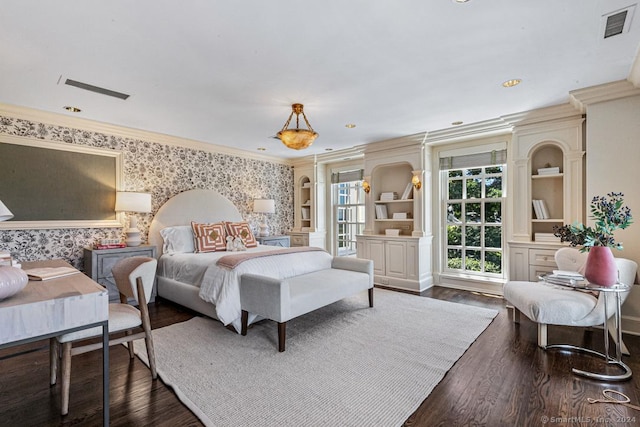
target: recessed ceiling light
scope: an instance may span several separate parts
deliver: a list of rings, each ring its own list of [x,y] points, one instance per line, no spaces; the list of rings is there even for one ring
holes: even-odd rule
[[[520,79],[513,79],[503,82],[502,85],[503,87],[507,88],[515,86],[521,83],[522,80]]]
[[[465,3],[469,1],[470,0],[453,0],[454,3]]]
[[[257,150],[260,151],[266,151],[266,148],[264,147],[258,147]]]
[[[463,124],[463,121],[455,121],[451,123],[452,125],[457,126]]]
[[[77,113],[81,112],[81,109],[73,106],[64,106],[63,108],[68,111],[70,112]]]
[[[345,127],[351,129],[356,127],[356,124],[350,123],[349,123],[345,125]]]

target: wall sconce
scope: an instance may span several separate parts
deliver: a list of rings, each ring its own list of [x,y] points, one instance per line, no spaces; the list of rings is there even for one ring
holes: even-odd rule
[[[259,227],[259,236],[264,237],[269,236],[269,228],[266,222],[265,214],[275,214],[275,201],[272,199],[255,199],[253,206],[253,212],[259,213],[263,213],[262,222]]]
[[[365,180],[363,180],[362,185],[363,189],[366,194],[369,194],[371,190],[370,184]]]
[[[151,194],[147,193],[133,192],[116,192],[116,196],[115,211],[122,212],[136,212],[147,213],[151,212]],[[137,227],[137,217],[134,215],[130,215],[130,222],[129,229],[125,231],[127,237],[125,241],[128,246],[138,246],[142,243],[140,235],[140,231]]]
[[[415,189],[416,190],[420,190],[422,185],[422,184],[418,175],[413,175],[412,179],[411,181]]]

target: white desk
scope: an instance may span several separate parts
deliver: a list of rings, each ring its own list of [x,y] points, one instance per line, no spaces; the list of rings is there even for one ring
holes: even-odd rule
[[[46,339],[77,330],[99,326],[103,327],[103,416],[104,426],[109,424],[109,373],[108,318],[108,291],[83,274],[79,273],[65,277],[43,281],[30,281],[22,291],[13,296],[0,301],[0,349],[39,340]],[[62,260],[23,262],[23,268],[71,266]]]

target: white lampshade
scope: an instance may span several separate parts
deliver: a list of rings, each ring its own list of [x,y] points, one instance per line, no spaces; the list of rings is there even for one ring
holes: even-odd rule
[[[121,212],[136,212],[147,213],[151,212],[151,194],[138,192],[117,192],[116,197],[115,210]],[[137,227],[137,218],[134,214],[129,216],[130,222],[129,228],[124,232],[128,235],[126,241],[127,246],[138,246],[142,243],[140,235],[140,231]]]
[[[10,210],[6,207],[2,201],[0,201],[0,221],[4,221],[12,219],[14,216]]]
[[[272,199],[254,199],[253,212],[260,213],[275,213],[275,201]]]
[[[116,195],[115,210],[121,212],[136,212],[149,213],[151,210],[151,194],[138,192],[117,192]]]

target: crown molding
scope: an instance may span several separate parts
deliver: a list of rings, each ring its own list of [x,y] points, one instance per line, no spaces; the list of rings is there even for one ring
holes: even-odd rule
[[[410,147],[423,144],[426,136],[426,132],[420,132],[420,133],[384,140],[370,143],[356,147],[362,150],[366,154],[364,155],[383,151],[387,151],[391,149],[395,150],[406,147]]]
[[[484,121],[433,131],[429,131],[425,138],[425,143],[429,145],[438,145],[464,141],[498,135],[511,133],[511,125],[507,123],[501,118],[497,118]]]
[[[552,106],[502,116],[502,119],[514,127],[553,121],[558,120],[576,119],[582,117],[582,113],[573,105],[569,103]]]
[[[78,117],[70,117],[64,114],[48,112],[24,107],[0,103],[0,114],[8,117],[53,125],[79,129],[127,138],[143,140],[162,144],[211,152],[287,165],[291,166],[291,160],[282,158],[258,154],[247,151],[185,138],[177,137],[155,132],[125,127]]]
[[[337,150],[320,154],[306,156],[297,158],[289,159],[289,163],[294,167],[299,167],[314,163],[319,164],[325,164],[358,159],[364,157],[362,146],[341,150]]]
[[[571,91],[569,94],[571,103],[575,108],[584,113],[589,105],[598,103],[627,97],[640,95],[640,88],[635,86],[631,81],[627,80],[618,81],[590,87]],[[640,71],[634,70],[634,74],[640,74]],[[638,61],[637,59],[633,67],[637,69],[636,64]],[[640,77],[639,75],[632,78]],[[630,74],[630,79],[633,77]]]

